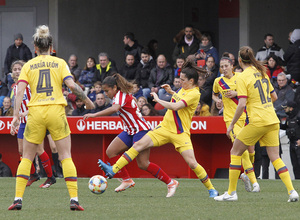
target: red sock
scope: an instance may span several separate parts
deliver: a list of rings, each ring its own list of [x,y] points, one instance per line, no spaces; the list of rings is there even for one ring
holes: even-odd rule
[[[31,175],[35,173],[36,171],[35,167],[34,162],[32,164],[30,173]]]
[[[151,162],[150,163],[146,171],[153,175],[153,176],[167,184],[169,184],[172,180],[159,166]]]
[[[124,180],[131,179],[131,178],[126,168],[127,167],[123,167],[115,176],[115,177],[120,178],[122,178]],[[115,164],[116,162],[120,157],[120,155],[118,155],[112,158],[109,158],[108,160],[111,165]]]
[[[47,175],[47,177],[50,177],[48,178],[52,177],[52,170],[50,160],[48,155],[44,150],[44,153],[39,156],[41,160],[42,165]]]

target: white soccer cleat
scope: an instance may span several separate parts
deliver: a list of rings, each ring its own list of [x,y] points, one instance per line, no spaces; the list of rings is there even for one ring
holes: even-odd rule
[[[178,188],[179,184],[179,182],[175,180],[173,180],[173,184],[167,185],[168,189],[168,194],[165,196],[168,198],[174,196],[175,193],[177,188]]]
[[[295,202],[299,201],[299,197],[298,193],[294,190],[290,191],[290,193],[289,198],[287,202]]]
[[[251,186],[251,182],[248,176],[244,173],[242,173],[241,176],[240,176],[245,185],[245,189],[247,192],[251,192],[252,188]]]
[[[227,191],[225,193],[219,196],[214,197],[214,200],[219,201],[237,201],[238,199],[238,197],[236,191],[234,191],[229,195]]]
[[[260,187],[258,183],[256,184],[258,185],[254,185],[253,188],[252,192],[256,193],[260,192]]]
[[[119,192],[124,191],[129,188],[131,188],[135,186],[135,182],[131,179],[127,180],[123,180],[120,186],[115,189],[115,192]]]

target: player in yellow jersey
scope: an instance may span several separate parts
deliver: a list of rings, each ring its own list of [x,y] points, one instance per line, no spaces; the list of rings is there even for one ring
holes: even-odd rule
[[[260,62],[255,59],[253,51],[250,47],[247,46],[240,48],[238,60],[240,65],[244,70],[237,78],[237,90],[239,101],[236,111],[231,123],[227,129],[228,138],[236,125],[246,106],[249,117],[249,124],[241,129],[234,142],[231,151],[231,160],[229,170],[229,187],[227,192],[220,196],[213,198],[217,201],[237,201],[238,197],[236,192],[238,177],[239,179],[241,164],[241,157],[243,153],[249,146],[253,145],[258,141],[260,142],[260,146],[265,146],[269,157],[272,163],[286,187],[289,195],[288,202],[295,202],[299,200],[299,196],[294,188],[288,171],[285,165],[279,156],[279,121],[273,107],[272,100],[276,100],[277,96],[266,73],[265,67]]]
[[[87,97],[79,86],[75,84],[69,69],[65,61],[56,57],[50,56],[50,52],[52,48],[52,37],[47,26],[43,25],[37,28],[33,37],[35,49],[39,55],[27,62],[23,67],[19,77],[17,94],[14,108],[14,115],[12,123],[12,128],[15,132],[19,124],[19,109],[22,101],[25,88],[29,83],[32,94],[31,99],[28,105],[28,116],[27,123],[24,134],[23,147],[23,158],[18,167],[16,178],[16,190],[14,202],[8,209],[11,210],[20,210],[22,207],[22,200],[30,172],[30,168],[36,152],[38,144],[41,144],[48,129],[57,147],[58,153],[60,157],[62,165],[63,173],[70,196],[70,210],[85,210],[79,205],[78,200],[77,177],[76,168],[71,157],[71,148],[70,131],[66,117],[65,112],[66,101],[63,96],[62,91],[62,84],[65,83],[72,91],[76,95],[85,102],[87,108],[91,109],[95,107]]]
[[[213,93],[212,98],[217,104],[222,102],[224,107],[223,116],[227,129],[231,122],[237,107],[238,101],[236,89],[236,81],[238,73],[233,73],[233,64],[232,60],[228,57],[222,57],[220,61],[220,68],[224,76],[216,78],[213,85]],[[245,173],[241,173],[241,177],[245,184],[246,191],[251,192],[259,192],[260,188],[258,183],[253,169],[252,162],[250,161],[248,149],[242,154],[242,163]],[[230,134],[232,142],[234,142],[236,136],[240,131],[245,124],[246,116],[246,109],[242,114],[231,133]],[[222,96],[221,100],[219,97],[220,93]],[[253,185],[253,189],[252,191],[251,182]],[[252,145],[252,150],[254,147]]]
[[[162,121],[153,131],[149,131],[142,139],[135,143],[129,150],[125,152],[113,166],[106,165],[103,161],[99,160],[99,164],[109,178],[112,178],[116,173],[139,155],[139,153],[148,148],[161,146],[168,143],[172,143],[175,147],[176,151],[180,153],[191,169],[192,169],[208,190],[210,198],[218,195],[218,193],[213,186],[204,168],[196,161],[190,136],[190,130],[192,117],[198,104],[200,97],[199,89],[197,86],[198,76],[198,72],[207,73],[196,66],[192,62],[188,61],[184,65],[184,67],[180,75],[180,78],[182,82],[182,87],[176,92],[172,91],[169,85],[163,85],[167,92],[173,95],[171,101],[167,102],[159,99],[155,93],[151,93],[154,100],[163,106],[168,109]],[[168,193],[167,197],[173,196],[179,184],[175,179],[173,186],[168,187]]]

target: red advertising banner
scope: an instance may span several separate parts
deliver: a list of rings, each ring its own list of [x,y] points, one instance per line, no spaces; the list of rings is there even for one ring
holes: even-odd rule
[[[119,134],[123,129],[123,123],[119,117],[115,116],[116,117],[106,117],[92,118],[85,120],[81,117],[68,117],[68,121],[72,134]],[[226,127],[222,117],[214,117],[193,117],[191,125],[191,134],[226,134]],[[0,117],[0,134],[9,134],[10,130],[12,117]],[[150,117],[145,117],[145,120],[154,128],[162,121],[163,117],[161,116],[152,116]]]

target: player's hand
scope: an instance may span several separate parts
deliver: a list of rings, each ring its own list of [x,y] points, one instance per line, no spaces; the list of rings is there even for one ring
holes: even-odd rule
[[[94,114],[90,113],[86,114],[83,116],[84,121],[85,120],[89,118],[93,118],[96,116]]]
[[[16,135],[14,134],[18,133],[19,125],[20,124],[19,117],[15,116],[14,116],[12,121],[11,124],[11,129],[10,133],[13,135]]]
[[[227,135],[229,139],[231,139],[230,134],[231,130],[232,131],[234,127],[234,125],[230,124],[228,128],[227,129],[226,135]]]
[[[152,92],[149,94],[153,97],[153,101],[158,102],[159,99],[157,93],[153,92]]]
[[[233,98],[237,96],[237,92],[232,90],[228,90],[225,94],[225,97],[228,98]]]
[[[164,83],[161,87],[165,89],[167,93],[172,94],[173,92],[173,91],[170,86],[171,85],[165,84]]]
[[[88,98],[85,100],[85,103],[86,109],[94,109],[95,107],[94,103]]]

